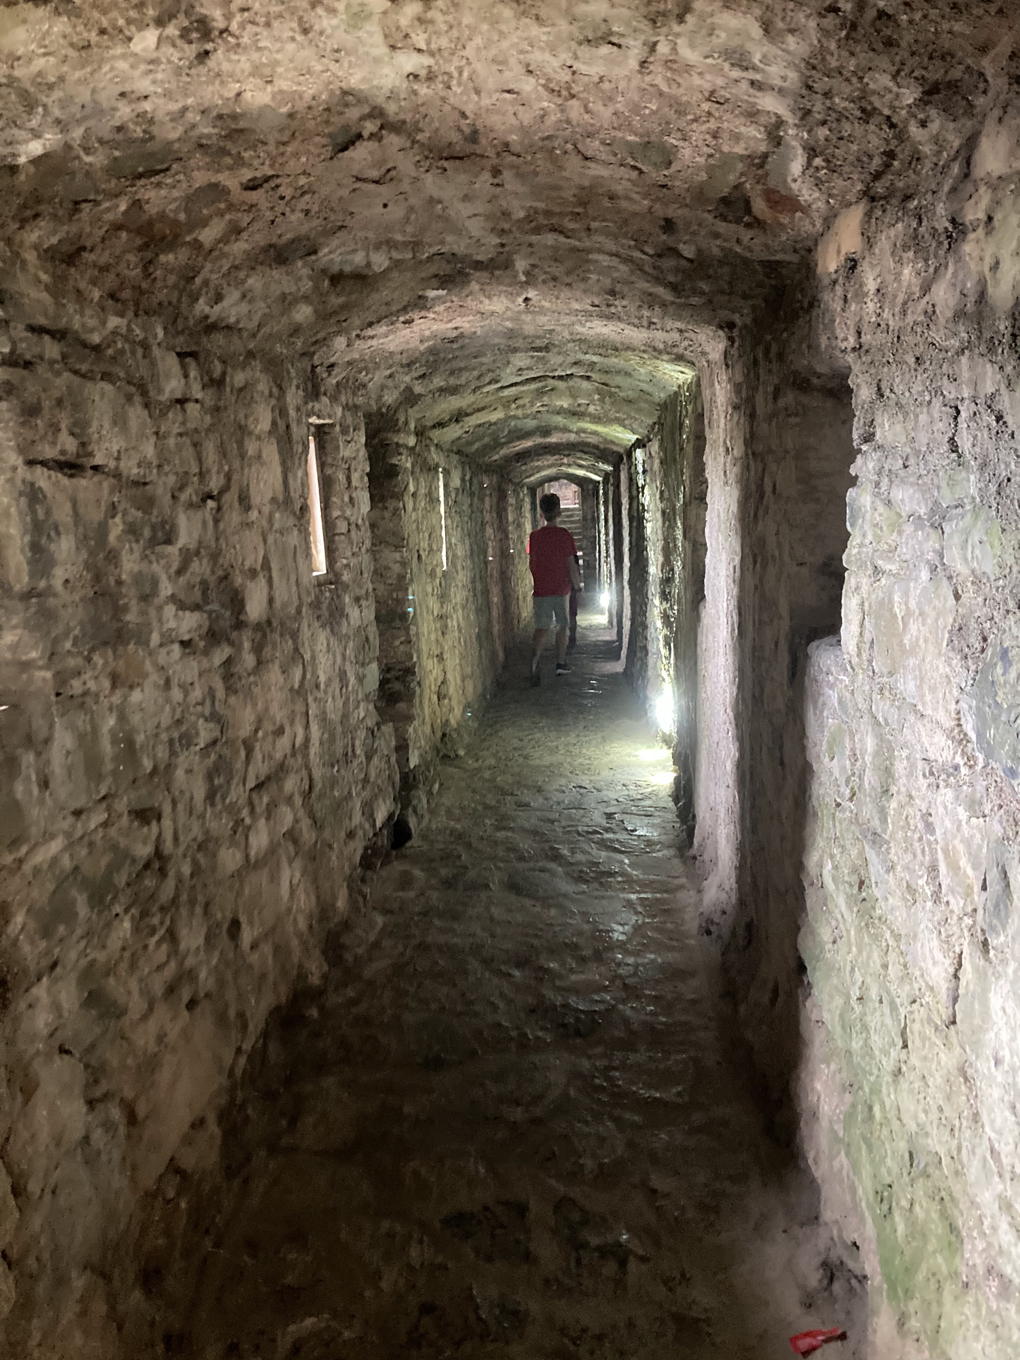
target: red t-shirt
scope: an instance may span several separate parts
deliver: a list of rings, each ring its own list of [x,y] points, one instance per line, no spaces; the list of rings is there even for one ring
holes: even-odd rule
[[[531,533],[528,542],[529,563],[534,585],[533,595],[537,597],[566,596],[571,590],[569,563],[577,553],[576,544],[570,532],[555,525],[547,525]]]

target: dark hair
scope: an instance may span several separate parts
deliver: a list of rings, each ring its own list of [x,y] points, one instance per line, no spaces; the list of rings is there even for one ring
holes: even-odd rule
[[[559,496],[554,493],[547,493],[540,498],[539,504],[539,508],[544,518],[549,520],[555,517],[560,513],[561,505]]]

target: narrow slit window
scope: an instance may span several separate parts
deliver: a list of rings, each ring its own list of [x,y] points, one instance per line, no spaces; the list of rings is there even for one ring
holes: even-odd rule
[[[441,546],[442,568],[445,572],[448,564],[447,533],[445,495],[445,478],[444,469],[439,469],[439,499],[441,526]]]
[[[309,434],[307,465],[309,489],[310,540],[311,546],[312,572],[313,576],[325,575],[327,571],[320,477],[314,435]]]

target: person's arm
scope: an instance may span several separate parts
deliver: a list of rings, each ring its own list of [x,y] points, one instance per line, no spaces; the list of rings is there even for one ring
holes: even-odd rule
[[[576,591],[581,591],[581,581],[577,555],[575,554],[570,557],[568,564],[572,588]]]

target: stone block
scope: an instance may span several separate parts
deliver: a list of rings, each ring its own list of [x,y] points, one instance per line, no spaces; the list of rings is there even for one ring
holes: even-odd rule
[[[104,737],[95,704],[87,700],[61,703],[56,710],[50,761],[50,786],[53,798],[59,806],[72,811],[85,807],[102,795],[106,788],[110,765],[110,753]]]
[[[87,383],[68,380],[67,401],[78,409],[85,456],[89,464],[113,468],[132,480],[151,481],[155,471],[155,436],[148,408],[137,394],[109,383]]]
[[[946,566],[964,576],[977,575],[992,576],[1003,553],[1003,537],[998,521],[987,508],[979,505],[951,510],[943,522],[944,553]]]
[[[975,742],[979,753],[997,766],[1016,789],[1020,792],[1020,647],[1011,639],[999,638],[989,644],[969,697],[974,717]]]
[[[5,1160],[19,1193],[31,1200],[38,1200],[64,1156],[74,1148],[86,1132],[88,1111],[84,1100],[84,1071],[80,1063],[71,1056],[62,1056],[57,1060],[48,1062],[39,1070],[35,1091],[14,1123],[6,1145]]]
[[[248,490],[252,506],[262,514],[283,498],[284,487],[279,446],[274,439],[252,440],[248,450]]]
[[[939,498],[943,505],[949,506],[958,502],[972,500],[974,492],[974,479],[972,474],[963,468],[955,467],[946,469],[941,473],[939,483]]]
[[[311,577],[311,557],[298,551],[292,535],[277,534],[270,537],[266,547],[270,569],[274,610],[281,619],[292,618],[300,605],[301,591],[299,584],[299,573]]]
[[[993,827],[988,836],[988,850],[983,881],[984,889],[981,904],[980,919],[985,938],[993,945],[1003,942],[1010,933],[1014,915],[1015,894],[1020,885],[1020,869],[1015,848],[1008,846]]]
[[[866,203],[862,201],[842,211],[819,242],[817,249],[817,268],[820,275],[832,274],[846,258],[860,254],[863,247],[862,230]]]
[[[0,1319],[7,1316],[13,1308],[16,1297],[16,1287],[12,1271],[5,1261],[0,1261]]]
[[[0,850],[5,850],[20,844],[37,831],[38,790],[36,785],[34,760],[29,752],[24,757],[12,755],[0,755]]]
[[[903,517],[925,517],[933,505],[934,497],[930,487],[926,483],[910,478],[900,478],[892,484],[889,493],[889,499]]]
[[[152,354],[154,374],[152,392],[156,400],[165,402],[183,400],[188,394],[184,373],[176,353],[156,347]]]
[[[113,178],[126,179],[147,178],[164,173],[170,169],[179,154],[171,143],[155,141],[135,144],[127,147],[107,163],[106,171]]]
[[[0,1248],[5,1247],[9,1244],[14,1234],[20,1215],[13,1195],[10,1177],[4,1165],[0,1162]],[[0,1303],[0,1316],[4,1315],[1,1301]]]
[[[134,1102],[137,1124],[131,1131],[128,1148],[133,1186],[144,1191],[154,1184],[194,1119],[205,1112],[223,1089],[235,1052],[235,1041],[231,1028],[219,1017],[208,1000],[196,1008],[173,1040],[162,1046],[155,1062]]]
[[[973,916],[977,911],[985,880],[988,855],[988,827],[985,818],[969,816],[965,801],[958,790],[942,790],[935,800],[933,810],[941,886],[953,911]]]
[[[8,550],[11,573],[24,586],[44,586],[48,584],[67,545],[74,542],[73,530],[69,521],[66,499],[62,504],[58,488],[45,489],[39,480],[25,480],[16,489],[19,526],[16,545]]]
[[[263,622],[269,615],[269,580],[267,575],[261,574],[246,582],[243,588],[244,608],[246,617],[253,623]]]
[[[885,677],[906,697],[928,713],[945,713],[955,690],[952,676],[948,674],[946,656],[948,634],[956,612],[956,605],[952,589],[943,576],[930,581],[922,577],[884,579],[874,587],[868,622],[873,643],[876,673]]]

